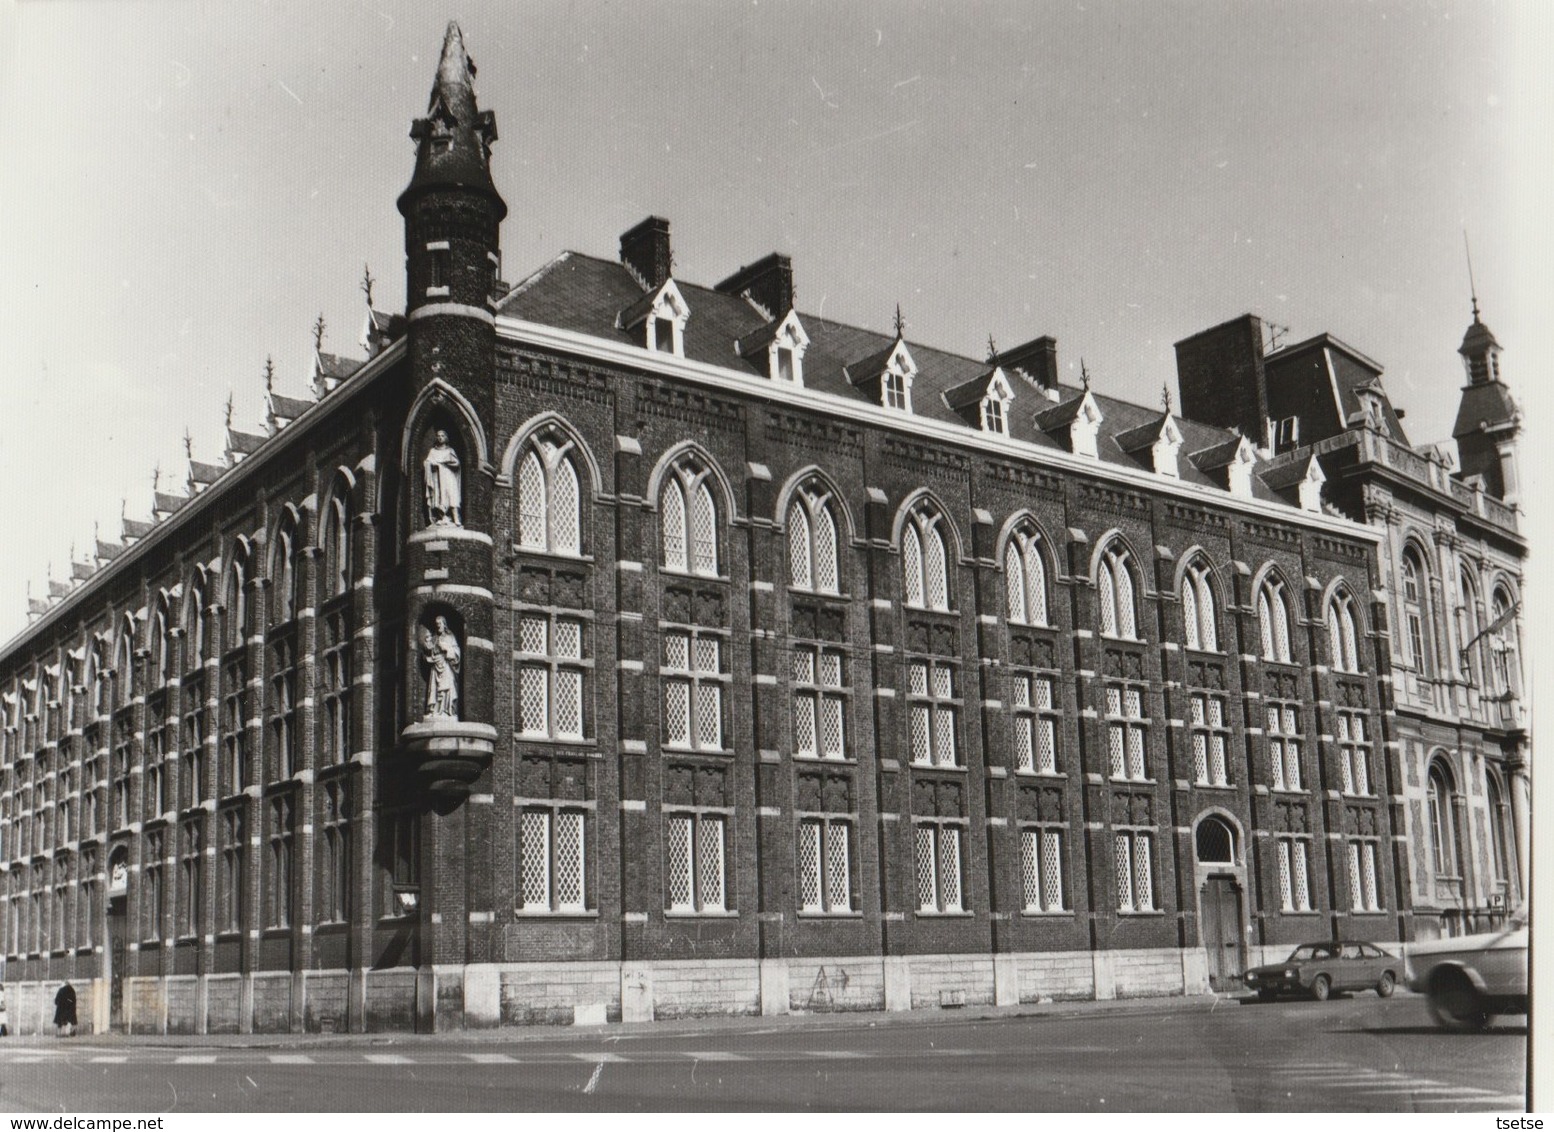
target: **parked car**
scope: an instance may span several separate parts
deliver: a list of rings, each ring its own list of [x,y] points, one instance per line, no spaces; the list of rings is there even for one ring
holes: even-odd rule
[[[1408,944],[1404,951],[1409,988],[1427,995],[1430,1012],[1440,1026],[1461,1030],[1481,1030],[1495,1014],[1527,1014],[1529,1007],[1527,908],[1515,912],[1503,930]]]
[[[1381,997],[1389,997],[1396,987],[1402,967],[1401,960],[1371,943],[1354,941],[1325,941],[1299,945],[1284,962],[1252,968],[1244,974],[1244,983],[1264,1001],[1270,1001],[1281,995],[1301,995],[1323,1002],[1335,991],[1373,989]]]

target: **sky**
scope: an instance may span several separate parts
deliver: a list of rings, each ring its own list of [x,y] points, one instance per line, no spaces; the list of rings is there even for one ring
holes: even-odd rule
[[[774,249],[793,257],[800,309],[885,331],[899,302],[911,340],[981,356],[990,335],[1005,347],[1052,333],[1065,371],[1077,378],[1081,358],[1097,390],[1154,405],[1175,377],[1172,342],[1248,310],[1288,329],[1286,342],[1328,331],[1376,359],[1415,444],[1448,438],[1463,376],[1456,350],[1470,317],[1465,233],[1484,316],[1505,348],[1503,371],[1518,398],[1533,399],[1549,306],[1541,146],[1547,143],[1546,14],[1536,3],[1068,3],[746,2],[518,3],[86,3],[0,2],[0,640],[24,625],[26,603],[102,537],[118,537],[121,513],[148,519],[154,469],[166,490],[182,486],[186,431],[198,460],[220,461],[228,396],[237,426],[256,430],[263,415],[265,358],[274,357],[278,391],[301,393],[319,314],[329,352],[360,354],[363,267],[370,267],[379,308],[403,306],[402,227],[394,202],[412,170],[411,120],[424,111],[446,20],[456,17],[478,68],[477,94],[499,123],[493,174],[511,210],[502,230],[505,277],[516,282],[566,248],[613,257],[619,234],[652,212],[672,220],[677,276],[707,285]]]

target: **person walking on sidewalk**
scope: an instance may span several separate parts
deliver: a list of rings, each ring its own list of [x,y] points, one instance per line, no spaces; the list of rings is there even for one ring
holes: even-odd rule
[[[67,980],[56,994],[54,1022],[59,1036],[73,1036],[77,1025],[77,1003],[76,992]]]

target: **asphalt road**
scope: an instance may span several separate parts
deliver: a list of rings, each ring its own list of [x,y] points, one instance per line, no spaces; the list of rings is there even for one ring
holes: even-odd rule
[[[418,1037],[336,1038],[303,1042],[146,1044],[128,1038],[0,1040],[0,1111],[18,1114],[68,1113],[593,1110],[731,1110],[1432,1111],[1511,1111],[1523,1108],[1527,1030],[1521,1018],[1499,1020],[1486,1034],[1443,1033],[1429,1021],[1423,1000],[1403,993],[1387,1002],[1367,994],[1328,1002],[1253,1003],[1192,1001],[977,1019],[947,1011],[927,1017],[829,1016],[812,1021],[750,1019],[629,1032],[618,1029],[487,1034],[476,1040]]]

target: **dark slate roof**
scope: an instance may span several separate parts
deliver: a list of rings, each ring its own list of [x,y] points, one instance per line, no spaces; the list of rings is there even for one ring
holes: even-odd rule
[[[272,393],[269,398],[272,416],[293,420],[300,416],[316,402],[303,398],[295,398],[279,394]]]
[[[1478,432],[1482,424],[1494,427],[1510,423],[1516,419],[1517,409],[1507,388],[1497,380],[1470,385],[1464,389],[1452,434],[1454,439]]]
[[[1115,440],[1121,450],[1130,454],[1151,446],[1159,439],[1164,429],[1167,417],[1163,415],[1156,419],[1115,434]]]
[[[228,428],[227,433],[227,451],[250,455],[257,451],[269,437],[263,435],[248,433]]]
[[[122,544],[106,542],[99,539],[95,540],[96,556],[100,559],[111,560],[119,556],[125,548]]]
[[[1308,451],[1292,459],[1278,459],[1259,468],[1261,478],[1266,485],[1276,491],[1282,492],[1299,484],[1307,478],[1311,464],[1316,458],[1314,454]]]
[[[1266,356],[1265,366],[1272,378],[1287,367],[1307,365],[1327,371],[1324,360],[1331,365],[1331,386],[1336,397],[1336,424],[1341,431],[1351,427],[1351,417],[1364,411],[1358,394],[1369,390],[1379,396],[1382,406],[1384,427],[1391,438],[1406,446],[1410,443],[1380,379],[1382,367],[1364,354],[1331,335],[1325,333],[1282,348]],[[1319,383],[1328,384],[1328,372],[1319,372]]]
[[[1217,470],[1228,466],[1234,461],[1241,442],[1241,437],[1233,437],[1210,447],[1190,451],[1189,456],[1191,462],[1203,470]]]
[[[123,537],[137,539],[146,537],[154,528],[156,524],[133,520],[126,517],[121,520],[123,531]]]
[[[644,287],[618,261],[565,251],[515,286],[497,305],[499,315],[629,345],[638,345],[638,336],[618,326],[617,316],[644,298]],[[810,340],[803,362],[804,387],[853,401],[876,400],[847,379],[876,379],[897,340],[893,333],[880,333],[801,311],[797,313]],[[734,343],[762,341],[756,335],[774,324],[742,297],[674,279],[690,311],[683,342],[685,358],[727,368],[751,367],[754,380],[768,380],[761,359],[738,359]],[[912,390],[913,416],[968,429],[968,422],[944,399],[989,376],[992,367],[985,358],[964,356],[909,340],[907,346],[917,367]],[[1061,429],[1072,421],[1084,390],[1057,385],[1057,405],[1024,383],[1011,382],[1016,396],[1010,412],[1010,437],[1050,450],[1068,450]],[[1117,435],[1160,420],[1160,406],[1143,407],[1091,391],[1104,418],[1098,439],[1099,460],[1137,470],[1140,462],[1117,445]],[[1224,445],[1232,455],[1240,438],[1226,430],[1176,417],[1188,453]],[[1180,481],[1224,488],[1188,460],[1180,463]],[[1254,494],[1272,501],[1277,497],[1254,476]],[[1058,438],[1047,433],[1049,427],[1061,431]]]
[[[1472,355],[1479,354],[1490,348],[1498,349],[1499,345],[1490,329],[1480,320],[1475,310],[1475,317],[1473,322],[1465,333],[1459,352],[1464,355]]]
[[[154,493],[154,509],[158,512],[166,512],[170,513],[175,511],[188,501],[188,496],[166,493],[158,491]]]
[[[959,410],[980,402],[987,394],[988,388],[996,372],[996,368],[989,368],[986,372],[964,383],[946,390],[943,395],[945,402],[953,409]]]
[[[321,376],[339,380],[343,380],[359,369],[363,362],[359,360],[325,352],[316,352],[316,367]]]
[[[213,483],[228,469],[223,465],[216,465],[194,460],[189,460],[189,477],[194,483],[209,484]]]

